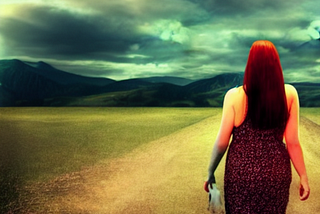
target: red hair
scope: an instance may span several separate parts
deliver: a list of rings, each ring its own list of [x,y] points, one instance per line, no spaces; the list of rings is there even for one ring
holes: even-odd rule
[[[288,113],[283,74],[279,56],[275,46],[269,41],[262,40],[254,42],[250,50],[244,76],[243,86],[248,98],[248,110],[247,115],[251,120],[254,127],[264,129],[268,129],[278,127],[286,124],[289,113]]]

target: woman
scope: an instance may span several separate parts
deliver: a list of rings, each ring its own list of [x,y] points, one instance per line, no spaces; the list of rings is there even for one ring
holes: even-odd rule
[[[212,153],[207,184],[212,185],[215,181],[214,173],[227,148],[229,147],[226,161],[224,183],[226,213],[261,213],[276,214],[285,213],[289,197],[289,191],[291,180],[291,160],[300,178],[300,200],[306,200],[309,196],[310,190],[301,147],[299,141],[298,131],[299,125],[299,102],[297,92],[293,86],[285,84],[279,57],[275,47],[270,41],[255,41],[251,48],[249,54],[244,76],[244,82],[243,86],[229,90],[226,94],[224,100],[221,125]],[[229,141],[232,134],[233,138],[229,146]],[[282,143],[284,136],[286,144]]]

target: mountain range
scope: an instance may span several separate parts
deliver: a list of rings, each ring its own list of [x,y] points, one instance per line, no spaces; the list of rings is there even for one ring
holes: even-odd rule
[[[140,78],[117,81],[106,78],[101,78],[87,77],[74,74],[59,70],[44,62],[26,62],[16,59],[11,60],[0,60],[0,106],[6,107],[13,106],[113,106],[117,107],[142,106],[169,107],[221,107],[224,95],[227,90],[238,85],[242,85],[243,77],[243,72],[235,73],[226,73],[210,78],[195,81],[183,78],[166,76],[162,77],[158,77]],[[306,83],[289,83],[296,87],[300,96],[300,105],[303,107],[320,107],[320,83]]]

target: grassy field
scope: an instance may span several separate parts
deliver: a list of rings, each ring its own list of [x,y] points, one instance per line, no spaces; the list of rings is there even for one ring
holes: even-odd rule
[[[221,108],[0,108],[0,134],[1,138],[0,149],[0,167],[1,173],[0,182],[0,200],[1,212],[20,206],[14,204],[22,201],[20,191],[25,186],[41,183],[47,183],[59,177],[91,167],[100,166],[102,161],[107,167],[107,176],[116,170],[111,170],[109,166],[117,160],[128,156],[139,148],[148,146],[152,142],[157,142],[152,152],[158,149],[161,154],[161,148],[168,153],[175,151],[179,145],[178,141],[184,138],[190,139],[195,138],[199,141],[206,142],[206,146],[210,148],[220,122]],[[302,123],[302,136],[314,141],[318,135],[313,136],[312,128],[317,130],[319,123],[320,108],[301,109]],[[309,164],[315,167],[320,155],[316,151],[306,158]],[[195,167],[206,173],[207,155]],[[201,122],[209,119],[213,127],[207,125],[195,126]],[[197,159],[208,149],[202,148],[199,152]],[[187,160],[188,158],[183,154],[179,154],[179,159]],[[308,151],[308,142],[302,141]],[[137,175],[140,170],[135,169],[132,173]],[[147,155],[157,157],[154,152]],[[317,171],[313,171],[313,176],[317,176]],[[88,208],[84,213],[90,213]],[[171,137],[177,135],[179,139]],[[160,140],[170,136],[167,140]],[[151,160],[155,163],[160,160]],[[190,148],[186,144],[184,148]],[[199,148],[192,148],[191,151]],[[198,139],[196,135],[201,135]],[[163,166],[165,171],[167,166]],[[55,197],[52,193],[50,197]]]
[[[102,159],[118,157],[141,145],[164,136],[195,123],[215,114],[219,110],[206,108],[189,109],[185,108],[170,108],[166,109],[162,108],[2,108],[0,116],[1,123],[0,126],[2,159],[7,160],[7,163],[15,167],[15,171],[27,181],[44,181],[52,178],[60,174],[79,170],[84,166],[90,166]]]

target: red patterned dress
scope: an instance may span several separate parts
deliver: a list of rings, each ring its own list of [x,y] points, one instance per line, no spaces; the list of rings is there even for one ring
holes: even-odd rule
[[[227,156],[224,181],[225,201],[226,214],[280,214],[285,213],[289,198],[289,190],[292,177],[290,159],[287,149],[283,141],[284,127],[266,130],[262,130],[253,128],[250,119],[246,118],[240,126],[233,128],[233,138],[229,148]]]

